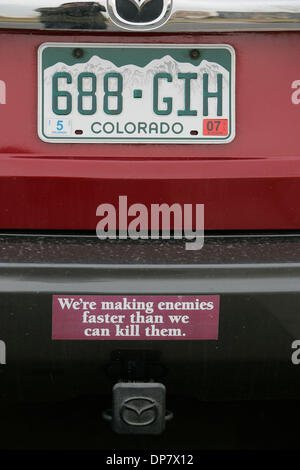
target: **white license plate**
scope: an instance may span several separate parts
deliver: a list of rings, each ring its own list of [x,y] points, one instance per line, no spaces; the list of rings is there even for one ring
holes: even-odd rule
[[[235,135],[235,52],[231,46],[210,44],[184,45],[124,44],[46,43],[40,46],[38,54],[38,67],[39,71],[38,86],[39,96],[38,129],[39,136],[44,142],[68,143],[230,143]]]

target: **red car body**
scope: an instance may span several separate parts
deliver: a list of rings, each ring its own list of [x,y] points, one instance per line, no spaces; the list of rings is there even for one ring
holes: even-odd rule
[[[298,92],[291,85],[300,78],[299,58],[300,48],[300,32],[181,34],[97,34],[85,33],[13,32],[2,30],[0,34],[0,79],[6,83],[6,104],[0,104],[1,137],[0,142],[0,223],[1,229],[96,230],[96,207],[103,202],[117,204],[119,195],[127,195],[130,203],[205,203],[205,230],[249,230],[300,229],[300,214],[298,203],[300,192],[300,154],[299,137],[300,107],[292,102],[292,95]],[[43,143],[37,135],[37,50],[41,44],[49,41],[57,42],[150,43],[222,43],[231,45],[236,51],[236,137],[232,143],[214,145],[58,144]]]

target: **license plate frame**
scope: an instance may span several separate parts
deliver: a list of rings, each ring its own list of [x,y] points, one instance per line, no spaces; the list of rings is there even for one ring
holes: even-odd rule
[[[38,50],[38,135],[41,140],[49,143],[154,144],[226,144],[232,142],[235,137],[235,52],[232,46],[224,44],[129,44],[66,43],[48,42],[42,44]],[[126,90],[127,96],[123,97],[124,87],[119,94],[122,100],[122,111],[118,114],[105,114],[102,109],[105,93],[118,93],[120,75],[124,83],[131,83],[129,79],[136,71],[140,81],[146,80],[140,70],[146,69],[146,75],[152,78],[151,86],[153,109],[147,112],[149,117],[142,116],[142,121],[136,121],[127,114],[127,128],[119,120],[124,119],[123,108],[123,103],[131,99],[131,115],[138,115],[136,109],[146,110],[143,104],[146,100],[151,108],[151,92],[144,98],[144,89]],[[71,97],[71,112],[67,114],[54,114],[54,84],[53,77],[58,73],[66,74],[56,79],[56,92],[61,92],[66,95],[55,97],[58,112],[68,111],[68,93]],[[92,111],[89,105],[93,106],[95,94],[96,110],[95,114],[79,115],[79,109],[74,111],[75,105],[79,108],[79,95],[82,91],[81,111]],[[118,110],[118,95],[109,95],[107,101],[111,99],[109,112]],[[163,137],[161,132],[172,126],[175,118],[177,127],[170,128],[168,137]],[[104,84],[107,74],[113,85],[105,91]],[[81,59],[73,56],[76,49],[84,53]],[[96,88],[93,89],[93,77],[87,77],[86,74],[96,75]],[[164,92],[158,93],[164,86],[171,96],[163,96]],[[177,75],[172,75],[169,71],[170,67],[177,68]],[[79,72],[84,74],[79,92]],[[190,53],[199,50],[199,56],[196,60]],[[208,116],[203,115],[205,99],[206,100]],[[204,88],[204,72],[208,77],[206,81],[206,98]],[[135,52],[138,64],[131,64]],[[84,91],[84,80],[89,80],[88,87]],[[128,59],[119,56],[124,54],[127,50]],[[175,87],[183,92],[174,93]],[[222,114],[218,114],[220,101]],[[90,123],[92,119],[96,119],[93,127]],[[53,48],[57,49],[57,59],[53,58],[56,52]],[[166,114],[171,103],[171,113]],[[195,98],[201,100],[195,105]],[[142,61],[147,65],[139,66]],[[145,58],[146,51],[150,59]],[[102,80],[100,92],[98,86]],[[157,97],[154,97],[156,85]],[[70,75],[71,84],[67,83]],[[100,72],[94,73],[97,67]],[[207,96],[214,93],[218,96]],[[124,137],[125,128],[128,134]],[[182,74],[185,78],[177,78]],[[219,75],[223,75],[219,83]],[[181,128],[185,129],[179,135]],[[110,60],[105,59],[109,54]],[[115,62],[119,58],[119,65]],[[91,95],[84,95],[85,91]],[[77,90],[73,89],[76,83]]]

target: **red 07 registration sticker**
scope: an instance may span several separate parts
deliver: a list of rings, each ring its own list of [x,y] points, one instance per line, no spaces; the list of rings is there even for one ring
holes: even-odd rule
[[[205,135],[226,136],[228,133],[228,119],[204,119],[203,122],[203,135]]]

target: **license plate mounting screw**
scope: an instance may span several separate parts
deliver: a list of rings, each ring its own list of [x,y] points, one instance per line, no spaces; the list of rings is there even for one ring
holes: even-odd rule
[[[199,59],[200,55],[200,51],[197,49],[192,49],[190,52],[190,57],[195,60],[198,59]]]
[[[82,48],[75,48],[73,51],[73,55],[75,58],[79,58],[78,59],[83,57],[84,52]]]

